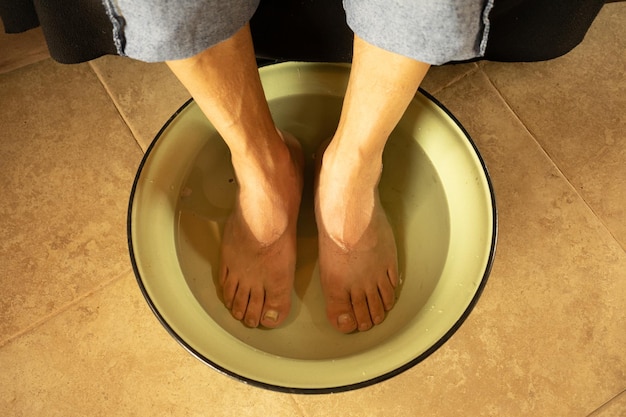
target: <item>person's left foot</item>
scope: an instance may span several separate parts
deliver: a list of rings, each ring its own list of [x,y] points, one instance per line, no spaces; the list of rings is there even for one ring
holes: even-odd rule
[[[393,233],[379,198],[378,187],[382,166],[380,162],[364,161],[349,155],[338,156],[331,143],[318,166],[318,177],[316,185],[315,212],[319,233],[319,259],[321,282],[326,301],[327,318],[336,329],[344,333],[369,330],[372,326],[383,322],[387,311],[393,307],[395,300],[395,288],[398,284],[397,250]]]

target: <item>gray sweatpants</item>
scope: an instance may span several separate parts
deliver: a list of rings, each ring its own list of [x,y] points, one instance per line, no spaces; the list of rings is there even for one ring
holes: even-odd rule
[[[343,0],[348,25],[360,38],[378,47],[434,65],[480,57],[484,54],[489,28],[488,15],[494,0]],[[113,34],[119,54],[148,62],[172,60],[190,57],[230,37],[246,24],[255,12],[260,0],[103,0],[114,28]]]

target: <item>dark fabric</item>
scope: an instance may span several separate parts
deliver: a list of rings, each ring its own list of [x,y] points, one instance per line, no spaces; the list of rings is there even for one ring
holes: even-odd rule
[[[35,0],[37,13],[52,56],[56,60],[62,63],[72,63],[88,61],[106,54],[116,54],[117,51],[113,42],[111,22],[107,15],[101,0]]]
[[[3,22],[5,33],[20,33],[39,26],[40,25],[34,5],[32,0],[0,0],[0,16]]]
[[[563,55],[580,43],[603,4],[605,0],[496,0],[490,15],[491,27],[484,59],[496,61],[535,61],[551,59]],[[342,62],[350,62],[352,52],[352,34],[345,21],[345,14],[340,0],[263,0],[251,22],[253,37],[259,56],[266,59]],[[75,63],[87,61],[103,55],[117,53],[112,37],[112,25],[100,0],[0,0],[0,16],[4,23],[6,33],[17,33],[41,25],[53,59],[63,63]]]
[[[353,34],[346,22],[346,18],[341,0],[262,0],[255,14],[250,23],[256,52],[260,58],[300,61],[327,62],[350,62],[352,57],[352,44]]]
[[[491,25],[484,59],[495,61],[538,61],[551,59],[566,54],[582,41],[588,29],[604,4],[604,0],[496,0],[490,16]]]
[[[21,32],[38,26],[37,22],[41,25],[51,56],[60,63],[75,63],[88,61],[103,55],[117,53],[112,36],[112,25],[107,15],[101,0],[0,0],[0,12],[7,33]]]

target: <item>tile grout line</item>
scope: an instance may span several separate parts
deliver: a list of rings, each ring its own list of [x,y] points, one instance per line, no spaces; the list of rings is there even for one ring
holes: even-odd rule
[[[113,104],[125,125],[131,134],[135,142],[143,154],[145,151],[142,147],[139,141],[137,132],[133,129],[129,121],[118,102],[115,98],[111,90],[107,84],[104,80],[102,75],[95,65],[91,60],[88,64],[107,94],[109,98]]]
[[[3,66],[2,62],[0,62],[0,75],[7,75],[13,72],[18,71],[30,66],[38,64],[48,59],[53,60],[50,56],[42,57],[39,59],[33,61],[29,61],[25,63],[15,66],[11,67],[6,65]]]
[[[532,132],[528,126],[526,125],[518,114],[511,106],[504,96],[494,83],[486,72],[479,68],[479,69],[482,74],[488,81],[490,85],[496,92],[498,96],[502,101],[505,104],[506,108],[523,127],[526,132],[533,140],[541,150],[544,155],[549,159],[551,163],[557,170],[567,181],[573,188],[576,188],[572,184],[555,162],[551,156],[547,151],[536,138],[536,134]]]
[[[620,392],[603,403],[596,409],[590,413],[587,417],[594,417],[599,412],[606,407],[608,407],[613,401],[617,400],[620,396],[625,395],[626,395],[626,389],[625,389]]]
[[[464,73],[454,78],[453,79],[443,86],[432,91],[427,91],[433,96],[446,89],[458,82],[474,73],[480,69],[476,64],[473,69],[470,69]]]
[[[69,310],[76,305],[81,303],[83,301],[120,280],[129,273],[133,269],[128,269],[121,273],[115,277],[89,290],[63,305],[59,308],[37,320],[31,324],[2,340],[0,340],[0,349],[1,349],[12,341],[31,332],[32,331],[44,325],[45,323],[54,318]]]
[[[602,217],[598,214],[565,174],[547,151],[538,140],[536,136],[523,121],[491,79],[488,74],[479,67],[478,69],[488,81],[491,86],[505,105],[507,109],[523,127],[537,145],[543,154],[547,157],[551,164],[565,180],[573,191],[581,200],[594,216],[600,223],[602,227],[622,250],[626,251],[626,249],[604,221]]]

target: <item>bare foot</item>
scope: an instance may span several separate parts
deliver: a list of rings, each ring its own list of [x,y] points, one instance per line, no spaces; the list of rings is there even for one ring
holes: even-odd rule
[[[379,199],[378,184],[382,168],[382,161],[366,161],[354,155],[338,154],[331,143],[322,158],[316,190],[316,218],[319,231],[319,255],[321,282],[326,301],[327,318],[337,330],[345,333],[369,330],[372,326],[383,322],[386,312],[393,307],[395,300],[395,288],[398,284],[397,253],[393,232]]]
[[[296,227],[302,189],[302,179],[303,159],[301,147],[297,140],[288,134],[283,134],[284,141],[273,152],[274,157],[271,163],[257,164],[249,160],[233,161],[239,185],[239,193],[232,213],[225,226],[222,242],[220,277],[225,305],[236,319],[241,321],[248,327],[264,326],[270,328],[278,327],[287,317],[290,309],[296,259]]]

